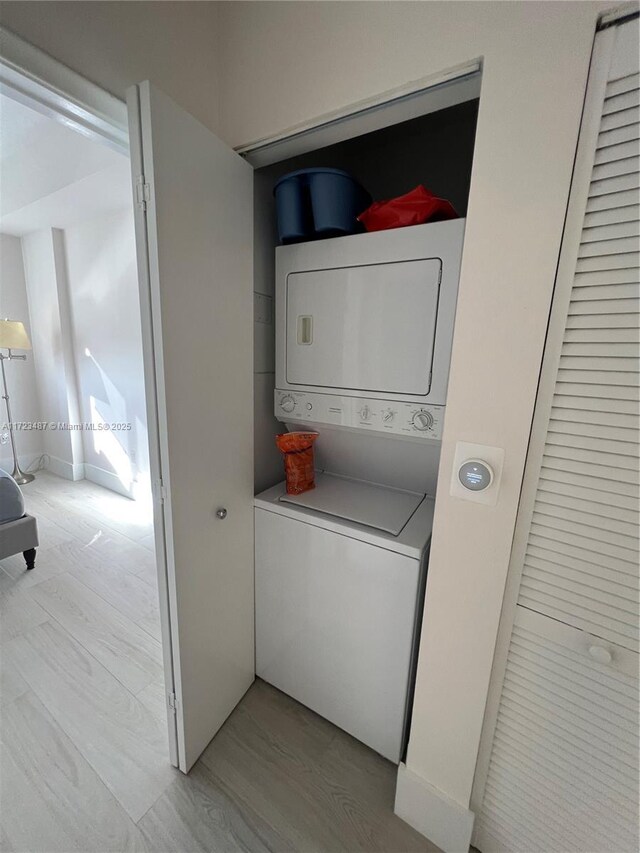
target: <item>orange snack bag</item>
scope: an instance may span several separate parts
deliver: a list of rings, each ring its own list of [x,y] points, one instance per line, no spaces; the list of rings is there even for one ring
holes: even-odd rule
[[[288,432],[276,436],[276,444],[284,456],[284,462],[286,481],[286,493],[296,495],[315,488],[313,445],[319,434],[315,432]]]

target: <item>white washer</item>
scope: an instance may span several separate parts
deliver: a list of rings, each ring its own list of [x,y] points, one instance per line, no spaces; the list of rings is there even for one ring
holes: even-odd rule
[[[319,473],[314,490],[297,497],[286,496],[283,483],[255,497],[256,585],[256,674],[396,763],[401,760],[405,737],[408,700],[411,691],[420,614],[422,610],[427,555],[433,521],[433,500],[420,494],[379,486],[331,474]]]

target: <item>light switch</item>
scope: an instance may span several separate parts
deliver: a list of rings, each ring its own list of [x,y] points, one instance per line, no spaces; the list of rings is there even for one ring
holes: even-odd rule
[[[492,506],[496,505],[500,486],[504,457],[504,449],[464,442],[457,442],[455,451],[451,479],[450,494],[455,497]]]

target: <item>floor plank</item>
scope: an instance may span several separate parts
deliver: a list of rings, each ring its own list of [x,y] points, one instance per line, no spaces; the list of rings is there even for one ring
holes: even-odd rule
[[[87,501],[78,502],[68,497],[66,493],[59,494],[56,488],[51,487],[47,493],[41,492],[35,495],[31,493],[25,496],[25,506],[28,512],[36,517],[40,527],[43,519],[51,520],[68,533],[73,540],[88,544],[97,536],[107,533],[117,540],[126,539],[120,532],[109,528],[90,511]],[[40,537],[42,547],[51,547],[54,543],[48,541],[45,532]]]
[[[0,639],[3,643],[25,631],[48,620],[50,615],[24,591],[17,589],[5,589],[0,596]],[[0,589],[7,585],[6,575],[0,575]]]
[[[25,562],[21,555],[15,555],[0,562],[0,566],[8,577],[0,579],[0,594],[8,588],[15,589],[27,589],[78,567],[91,566],[97,571],[104,566],[116,568],[124,574],[134,574],[130,569],[134,561],[126,554],[126,550],[131,547],[139,548],[128,542],[124,548],[118,543],[96,541],[86,544],[76,539],[53,546],[42,546],[37,549],[36,566],[33,570],[27,571]],[[146,549],[138,548],[146,558]]]
[[[154,589],[158,590],[158,569],[156,561],[155,551],[148,548],[140,544],[136,544],[135,549],[127,551],[127,557],[129,561],[129,570],[151,585]]]
[[[154,715],[163,726],[166,726],[167,704],[167,694],[163,678],[163,680],[151,683],[141,690],[137,695],[138,700]]]
[[[40,472],[33,483],[24,488],[25,502],[29,511],[30,502],[33,507],[40,505],[41,511],[45,512],[43,504],[55,509],[63,502],[67,510],[89,516],[93,522],[111,529],[135,542],[153,532],[151,506],[148,501],[133,501],[99,486],[87,480],[78,481],[61,486],[56,482],[57,478],[47,472]]]
[[[157,591],[138,576],[122,570],[121,565],[101,558],[98,565],[86,563],[71,570],[71,574],[114,607],[122,614],[157,640],[161,642],[159,603]]]
[[[146,846],[140,831],[33,693],[29,692],[4,708],[2,718],[2,735],[3,763],[0,777],[1,817],[3,834],[12,850],[30,853],[37,851],[57,852],[97,850],[108,851],[144,851]],[[24,806],[28,802],[29,820],[25,819]]]
[[[435,847],[393,814],[396,767],[348,735],[258,679],[201,758],[216,784],[237,804],[250,825],[257,820],[277,829],[288,849],[311,851],[399,851],[436,851]]]
[[[4,655],[0,654],[0,707],[12,702],[28,691],[29,688],[27,683],[9,659]],[[1,759],[0,761],[0,775],[1,773]]]
[[[21,583],[30,586],[50,577],[54,577],[66,571],[89,566],[97,570],[105,566],[142,579],[157,591],[157,574],[154,555],[142,546],[125,539],[117,540],[108,532],[104,534],[100,532],[92,541],[86,543],[78,540],[73,540],[54,547],[39,549],[36,562],[37,573],[35,569],[25,578],[24,564],[11,574]],[[7,560],[0,564],[4,567]]]
[[[17,637],[5,646],[4,651],[19,670],[41,702],[134,821],[139,820],[175,778],[176,771],[169,765],[166,728],[94,658],[56,623],[45,623]]]
[[[93,492],[89,498],[92,513],[106,525],[136,542],[153,533],[153,528],[150,518],[150,512],[144,502],[140,505],[137,501],[123,500],[119,495],[101,489],[107,492],[106,498],[102,493]]]
[[[139,543],[152,552],[155,553],[155,538],[153,533],[146,535],[139,540]]]
[[[280,846],[278,837],[265,823],[257,827],[250,825],[230,798],[217,786],[204,765],[198,763],[188,776],[180,776],[165,792],[139,823],[149,849],[157,851],[200,851],[207,853],[211,851],[263,853],[287,849]]]
[[[99,555],[105,555],[111,559],[117,557],[128,570],[135,574],[141,574],[155,586],[155,559],[153,550],[148,547],[148,533],[141,537],[141,543],[124,534],[114,519],[108,519],[109,523],[105,523],[105,514],[96,512],[96,504],[109,492],[91,484],[91,500],[76,497],[72,499],[73,489],[81,489],[81,483],[73,483],[71,491],[67,488],[61,492],[57,482],[60,478],[53,478],[49,475],[40,475],[44,481],[38,484],[39,492],[25,493],[25,506],[38,520],[40,531],[40,549],[50,548],[65,543],[49,538],[45,521],[53,521],[66,531],[68,537],[65,541],[80,545]],[[128,512],[134,504],[130,500],[114,494],[115,499],[125,505]],[[146,510],[148,517],[144,527],[145,531],[151,529],[150,509]],[[30,489],[35,484],[28,484]]]
[[[124,616],[110,604],[70,574],[64,574],[41,583],[31,589],[32,598],[79,643],[102,664],[126,687],[135,694],[147,685],[163,677],[162,644]]]

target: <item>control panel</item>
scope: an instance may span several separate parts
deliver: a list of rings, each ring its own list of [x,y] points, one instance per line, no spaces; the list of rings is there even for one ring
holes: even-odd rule
[[[442,436],[442,426],[445,407],[426,404],[409,403],[304,392],[276,390],[274,400],[274,416],[281,421],[301,423],[307,421],[321,424],[370,430],[375,432],[388,433],[398,436],[440,440]]]

